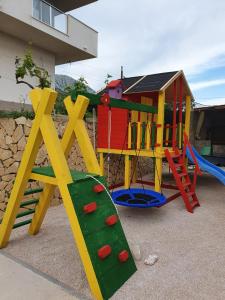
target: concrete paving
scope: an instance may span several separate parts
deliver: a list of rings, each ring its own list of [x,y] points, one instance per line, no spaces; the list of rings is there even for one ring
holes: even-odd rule
[[[50,280],[44,275],[39,272],[35,272],[35,270],[29,268],[17,260],[15,260],[7,256],[0,254],[0,300],[26,300],[30,299],[35,300],[41,300],[46,299],[51,300],[75,300],[79,299],[72,295],[71,291],[67,290],[50,279]]]
[[[225,191],[225,187],[212,177],[205,174],[198,181],[197,193],[202,207],[196,208],[193,214],[187,213],[181,198],[174,201],[161,208],[143,209],[134,209],[122,207],[118,207],[118,211],[129,242],[131,246],[139,245],[142,253],[142,259],[136,262],[138,270],[111,299],[116,300],[172,300],[176,299],[189,300],[225,300]],[[49,209],[41,231],[37,236],[32,237],[27,234],[27,227],[14,230],[9,244],[5,251],[72,288],[83,298],[92,299],[80,259],[74,244],[64,207],[60,206]],[[149,254],[157,254],[160,258],[154,266],[145,266],[144,261]],[[165,174],[165,181],[172,180],[171,175]],[[173,192],[166,190],[164,194],[169,195]]]

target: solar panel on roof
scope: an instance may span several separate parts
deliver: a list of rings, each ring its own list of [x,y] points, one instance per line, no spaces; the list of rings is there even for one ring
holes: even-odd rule
[[[129,89],[128,90],[126,93],[126,94],[142,92],[146,92],[159,91],[174,75],[178,72],[176,71],[172,72],[163,73],[148,75],[141,80],[135,85]]]

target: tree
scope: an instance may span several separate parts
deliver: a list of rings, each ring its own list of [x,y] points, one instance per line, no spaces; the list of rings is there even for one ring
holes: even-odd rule
[[[83,94],[81,93],[85,93],[87,92],[88,82],[83,78],[85,77],[80,77],[75,83],[74,87],[78,94],[80,93]]]
[[[65,87],[64,91],[59,92],[59,94],[56,102],[55,109],[56,113],[65,114],[67,114],[64,104],[64,99],[73,92],[74,92],[75,90],[76,94],[80,94],[88,92],[87,91],[88,83],[82,76],[77,80],[76,80],[74,84],[69,86]]]
[[[18,84],[25,84],[31,88],[33,90],[34,86],[25,80],[24,80],[26,76],[30,76],[31,78],[35,78],[39,81],[37,87],[43,88],[51,86],[51,82],[50,77],[48,73],[48,71],[43,68],[38,66],[33,60],[32,53],[30,49],[28,49],[25,54],[24,57],[20,58],[16,57],[15,61],[16,71],[15,70],[16,82]]]

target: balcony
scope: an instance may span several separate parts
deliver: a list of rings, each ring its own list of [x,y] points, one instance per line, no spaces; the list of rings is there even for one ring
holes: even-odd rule
[[[15,7],[15,0],[3,0],[2,5],[0,8],[0,31],[1,31],[34,46],[41,48],[55,55],[55,62],[57,65],[97,57],[98,34],[95,30],[72,16],[63,12],[54,6],[52,5],[54,1],[36,0],[20,0],[18,5]],[[59,0],[63,3],[70,3],[71,1],[65,1]]]
[[[51,5],[45,1],[41,0],[33,0],[33,17],[46,24],[56,29],[61,32],[65,33],[66,35],[68,32],[68,16],[58,9]]]

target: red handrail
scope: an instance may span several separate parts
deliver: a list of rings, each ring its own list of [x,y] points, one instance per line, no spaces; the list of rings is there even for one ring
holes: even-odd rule
[[[187,134],[184,131],[184,145],[183,154],[185,157],[186,151],[187,146],[189,150],[195,165],[195,168],[198,174],[201,175],[202,175],[202,173],[199,166],[197,159],[193,151],[192,147],[188,138]]]

